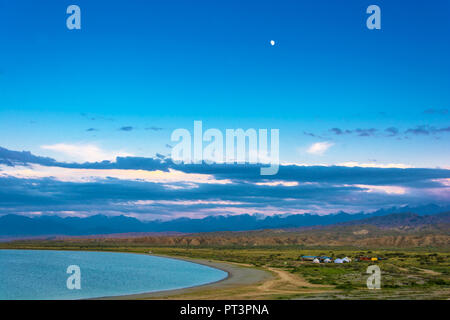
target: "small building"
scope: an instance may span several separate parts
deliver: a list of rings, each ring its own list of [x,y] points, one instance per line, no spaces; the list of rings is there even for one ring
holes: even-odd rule
[[[332,258],[327,256],[321,256],[317,258],[322,262],[323,262],[327,259],[332,260]]]
[[[331,259],[327,258],[322,261],[325,263],[330,263],[333,261]]]
[[[313,263],[320,263],[320,260],[317,258],[316,257],[313,261]]]
[[[386,260],[386,258],[376,257],[371,257],[364,256],[357,258],[357,261],[375,261]]]
[[[303,261],[312,261],[318,257],[315,256],[303,256],[301,257]]]
[[[345,257],[341,260],[345,263],[350,263],[351,261],[351,259],[347,257]]]
[[[334,260],[334,263],[342,264],[343,262],[343,260],[339,258],[338,258]]]
[[[361,261],[371,261],[371,258],[370,257],[362,256],[363,257],[359,257],[358,260]]]

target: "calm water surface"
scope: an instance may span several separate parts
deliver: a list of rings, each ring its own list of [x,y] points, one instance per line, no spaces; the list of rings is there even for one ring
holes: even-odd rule
[[[204,284],[221,280],[227,276],[226,272],[206,266],[179,260],[138,254],[99,252],[66,251],[22,250],[0,250],[0,299],[77,299],[142,293],[182,288]],[[81,290],[68,290],[66,283],[69,276],[66,272],[69,265],[78,265],[81,270]]]

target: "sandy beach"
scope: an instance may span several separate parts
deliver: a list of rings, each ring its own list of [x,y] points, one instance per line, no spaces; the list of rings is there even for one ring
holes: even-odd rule
[[[227,272],[228,276],[220,281],[192,287],[178,289],[153,292],[138,294],[98,298],[95,299],[108,300],[124,300],[147,299],[163,299],[186,294],[194,294],[198,291],[208,290],[217,288],[226,289],[230,289],[236,287],[254,285],[268,280],[274,277],[272,274],[266,271],[239,264],[222,262],[203,259],[186,258],[182,258],[164,255],[150,254],[156,256],[173,259],[177,259],[198,264],[200,264],[215,268]]]

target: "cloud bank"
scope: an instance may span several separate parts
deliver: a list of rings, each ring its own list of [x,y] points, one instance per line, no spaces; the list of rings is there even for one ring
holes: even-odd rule
[[[259,165],[232,165],[228,164],[176,165],[168,158],[162,156],[151,158],[126,156],[104,161],[89,161],[81,163],[69,162],[59,162],[53,159],[34,155],[28,152],[19,152],[0,148],[0,214],[16,213],[32,215],[41,214],[75,215],[86,216],[100,213],[110,215],[124,214],[144,219],[168,219],[182,216],[195,217],[229,214],[289,214],[310,212],[322,214],[339,211],[358,212],[362,210],[373,210],[388,206],[417,205],[427,203],[450,204],[450,170],[402,167],[394,164],[376,167],[370,164],[349,163],[336,166],[309,166],[290,164],[281,165],[278,174],[274,176],[261,176]]]

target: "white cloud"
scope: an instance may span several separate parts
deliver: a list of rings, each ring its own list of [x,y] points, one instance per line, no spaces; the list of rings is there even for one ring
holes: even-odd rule
[[[138,200],[136,201],[130,201],[122,204],[129,205],[184,205],[182,206],[189,205],[227,205],[225,206],[232,205],[241,205],[246,204],[243,202],[223,200]]]
[[[307,149],[307,153],[313,154],[316,155],[323,155],[328,149],[334,145],[334,144],[335,143],[323,141],[325,142],[318,142],[313,144]]]
[[[405,164],[399,163],[391,163],[387,164],[377,163],[363,163],[355,162],[351,161],[353,162],[349,162],[339,163],[335,165],[337,166],[352,167],[375,168],[402,168],[404,169],[409,168],[413,168],[413,166]]]
[[[437,182],[443,185],[443,186],[450,187],[450,178],[444,178],[440,179],[434,179],[431,181]]]
[[[263,186],[280,186],[289,187],[298,186],[299,184],[298,182],[294,181],[281,181],[282,180],[278,181],[262,182],[260,182],[255,183],[256,185]]]
[[[407,189],[403,187],[397,186],[385,186],[371,185],[355,184],[354,186],[359,187],[357,188],[365,189],[362,191],[370,193],[374,192],[379,193],[393,194],[400,195],[407,193]]]
[[[147,171],[149,170],[121,169],[91,169],[69,168],[46,166],[31,164],[27,166],[14,166],[0,165],[0,177],[15,177],[21,179],[37,179],[48,178],[64,182],[74,182],[83,183],[95,182],[110,179],[110,178],[123,180],[149,182],[166,184],[177,183],[184,183],[192,185],[199,184],[228,184],[232,182],[227,179],[215,179],[213,175],[204,174],[186,173],[177,170],[171,169],[167,172],[159,170]]]
[[[42,149],[47,150],[54,152],[63,156],[63,161],[76,162],[93,162],[97,161],[110,160],[114,161],[117,156],[133,156],[133,154],[121,151],[106,151],[101,149],[97,146],[93,144],[73,144],[59,143],[57,144],[49,145],[45,145],[41,146]]]

